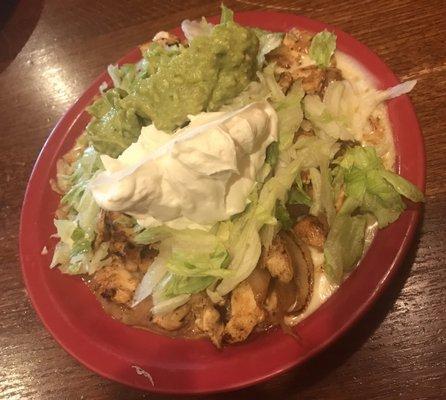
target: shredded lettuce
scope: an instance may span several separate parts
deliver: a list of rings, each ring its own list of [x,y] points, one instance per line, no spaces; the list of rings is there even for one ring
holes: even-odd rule
[[[336,161],[342,170],[346,196],[354,199],[358,202],[360,211],[373,214],[377,219],[379,228],[383,228],[396,220],[405,208],[405,204],[402,200],[402,195],[413,201],[424,201],[424,196],[418,188],[400,176],[390,171],[385,170],[381,160],[373,147],[365,147],[357,146],[347,150],[345,154],[341,159]]]
[[[193,277],[209,276],[214,277],[224,277],[231,273],[223,267],[227,266],[228,257],[228,253],[225,247],[216,236],[207,232],[199,230],[186,230],[176,232],[170,239],[166,239],[165,243],[168,242],[171,247],[171,254],[167,262],[167,269],[178,276]]]
[[[175,297],[166,299],[160,302],[153,306],[152,311],[153,315],[159,315],[168,313],[185,304],[190,298],[190,294],[182,294]]]
[[[134,240],[136,244],[142,244],[146,245],[155,243],[165,239],[171,236],[174,231],[166,226],[162,225],[164,226],[160,226],[149,228],[145,228],[143,229],[135,235]]]
[[[352,269],[357,263],[363,253],[368,215],[372,215],[376,220],[379,228],[383,228],[397,219],[405,207],[402,195],[414,201],[424,201],[424,197],[421,191],[408,181],[394,173],[385,169],[374,148],[357,146],[348,149],[343,156],[334,161],[338,165],[333,172],[335,176],[336,186],[344,185],[346,198],[340,210],[333,220],[324,248],[325,264],[324,268],[327,275],[333,282],[340,283],[344,274]]]
[[[71,187],[67,193],[62,197],[61,203],[70,207],[67,219],[63,219],[54,221],[60,241],[55,249],[51,267],[59,265],[63,271],[72,274],[92,273],[107,264],[107,244],[101,244],[98,249],[93,249],[93,243],[96,237],[98,216],[100,211],[88,187],[89,180],[98,172],[102,170],[102,165],[98,153],[91,147],[87,147],[81,156],[73,165],[73,171],[71,175],[65,178],[69,183]]]
[[[305,94],[299,81],[296,81],[286,95],[282,91],[275,78],[274,72],[275,66],[272,62],[258,75],[261,85],[269,90],[271,101],[278,115],[279,125],[279,151],[282,152],[291,146],[295,135],[303,119],[303,113],[301,105],[301,101]]]
[[[304,92],[300,83],[301,82],[295,82],[284,99],[278,102],[275,106],[278,115],[279,125],[279,148],[281,151],[285,150],[291,146],[293,142],[294,136],[300,126],[303,119],[303,114],[301,106],[301,101],[304,96]]]
[[[310,58],[314,60],[319,67],[325,68],[329,66],[331,58],[336,48],[336,35],[325,30],[324,31],[317,33],[313,38],[311,42],[309,50],[309,54]]]
[[[252,81],[248,85],[240,94],[232,99],[220,108],[219,111],[229,111],[236,110],[255,102],[267,100],[271,94],[268,87],[262,82]]]
[[[159,253],[142,279],[135,291],[132,303],[132,306],[136,306],[138,304],[143,300],[152,294],[155,288],[161,281],[166,274],[167,273],[166,260],[168,256],[169,249],[165,246],[161,245],[159,248]]]
[[[247,278],[257,265],[261,252],[261,241],[259,233],[265,225],[277,225],[277,220],[275,214],[276,205],[281,202],[285,202],[287,194],[293,183],[300,167],[300,161],[296,160],[285,166],[278,169],[275,175],[265,182],[259,193],[258,198],[253,198],[248,208],[240,215],[233,220],[229,240],[229,253],[232,259],[227,269],[235,271],[233,274],[223,279],[216,288],[216,292],[222,296],[230,292],[242,281]],[[264,239],[267,240],[267,234]]]
[[[161,227],[143,230],[135,239],[137,243],[153,243],[157,234],[161,233],[162,237],[156,237],[157,241],[161,239],[159,246],[159,253],[154,262],[143,278],[134,295],[133,305],[137,304],[149,295],[153,294],[155,306],[162,302],[179,295],[196,293],[207,288],[217,280],[232,274],[227,268],[229,261],[229,253],[220,237],[209,232],[189,229],[183,230],[177,230]]]
[[[333,190],[333,181],[329,167],[329,165],[334,156],[340,148],[340,144],[330,138],[322,138],[315,136],[311,136],[301,135],[297,140],[287,151],[283,152],[283,156],[280,162],[286,162],[290,160],[299,160],[300,164],[300,171],[308,171],[312,186],[312,199],[303,189],[300,175],[296,176],[295,183],[289,195],[289,204],[304,204],[310,206],[310,212],[312,215],[319,216],[324,212],[330,225],[335,213]]]
[[[363,252],[364,246],[364,237],[367,219],[362,215],[352,216],[344,213],[340,213],[335,217],[324,246],[324,255],[325,259],[324,270],[328,277],[335,283],[340,283],[344,274],[353,268],[360,258]]]
[[[285,99],[285,96],[276,80],[274,73],[275,69],[275,63],[270,63],[264,68],[262,72],[258,72],[257,75],[261,83],[266,87],[267,87],[270,93],[271,100],[273,104],[278,103]]]
[[[414,185],[410,182],[398,175],[390,171],[385,170],[381,172],[381,176],[389,183],[390,183],[397,192],[401,195],[405,197],[414,202],[424,202],[424,196],[422,192]]]
[[[322,100],[316,95],[308,95],[304,97],[303,105],[305,117],[311,122],[317,135],[321,137],[329,137],[342,140],[361,141],[366,129],[369,117],[379,104],[386,100],[408,92],[415,86],[415,81],[409,81],[405,83],[383,91],[373,89],[365,91],[347,80],[331,82],[328,86]]]

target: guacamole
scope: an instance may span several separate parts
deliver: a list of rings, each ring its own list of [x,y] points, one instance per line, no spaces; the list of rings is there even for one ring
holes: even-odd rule
[[[180,48],[178,54],[173,57],[163,57],[161,62],[149,77],[140,80],[131,93],[122,100],[123,108],[136,111],[139,116],[151,120],[158,129],[170,132],[186,122],[188,114],[197,114],[204,110],[209,111],[217,110],[220,106],[239,94],[255,76],[257,65],[256,58],[259,45],[255,32],[232,21],[228,21],[214,27],[210,35],[199,36],[192,40],[189,47]]]

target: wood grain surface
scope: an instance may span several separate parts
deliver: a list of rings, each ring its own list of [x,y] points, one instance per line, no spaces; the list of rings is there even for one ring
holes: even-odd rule
[[[269,1],[226,1],[234,10],[265,9],[301,14],[335,25],[356,37],[379,55],[401,79],[417,78],[418,84],[411,96],[424,134],[427,153],[427,200],[423,220],[412,249],[396,279],[367,315],[338,342],[306,364],[266,383],[236,392],[208,397],[214,399],[446,399],[446,271],[445,267],[446,199],[446,2],[429,0],[398,1],[388,0],[335,2],[330,0],[292,1],[283,0]],[[40,149],[54,124],[107,64],[117,59],[137,44],[147,41],[159,30],[174,28],[183,20],[218,13],[218,1],[182,0],[134,1],[126,0],[4,1],[0,2],[0,321],[0,399],[164,399],[169,397],[140,392],[106,380],[87,370],[64,351],[44,328],[28,301],[21,277],[17,242],[20,209],[28,178]]]

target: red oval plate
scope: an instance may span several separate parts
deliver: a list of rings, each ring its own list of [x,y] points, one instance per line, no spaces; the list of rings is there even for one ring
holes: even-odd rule
[[[20,232],[20,253],[24,279],[33,305],[46,327],[60,344],[74,357],[90,369],[106,377],[137,388],[163,393],[206,393],[236,389],[263,381],[305,361],[334,341],[368,309],[395,273],[409,246],[420,214],[420,206],[411,204],[398,221],[379,233],[362,263],[327,302],[294,329],[303,340],[299,342],[277,329],[256,336],[245,343],[218,350],[206,340],[193,340],[172,339],[126,326],[108,317],[82,281],[48,268],[55,242],[49,239],[54,230],[52,222],[59,198],[50,188],[49,179],[55,176],[57,159],[70,149],[90,119],[85,109],[98,93],[99,84],[110,81],[105,71],[88,89],[58,123],[49,137],[36,163],[29,182],[22,210]],[[254,11],[236,14],[236,20],[243,25],[255,26],[274,31],[287,31],[294,26],[316,32],[327,28],[337,34],[339,49],[355,58],[375,77],[379,87],[384,88],[397,84],[398,80],[386,65],[371,51],[352,37],[334,27],[296,15]],[[388,109],[394,132],[398,167],[401,174],[423,190],[425,182],[425,159],[423,141],[414,111],[408,96],[402,96],[389,102]],[[119,62],[136,62],[140,57],[139,49],[135,49]],[[48,255],[40,255],[45,245],[49,250]]]

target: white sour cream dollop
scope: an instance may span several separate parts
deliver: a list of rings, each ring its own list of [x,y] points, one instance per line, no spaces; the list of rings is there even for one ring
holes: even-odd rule
[[[244,210],[248,201],[248,196],[253,188],[265,162],[266,150],[269,144],[277,140],[278,121],[276,112],[267,101],[253,103],[237,111],[205,113],[190,117],[191,122],[188,126],[171,135],[156,129],[154,125],[143,127],[139,139],[115,159],[105,155],[100,157],[105,168],[90,184],[90,188],[99,206],[107,210],[124,212],[135,217],[140,225],[150,227],[165,224],[177,229],[210,226]]]

